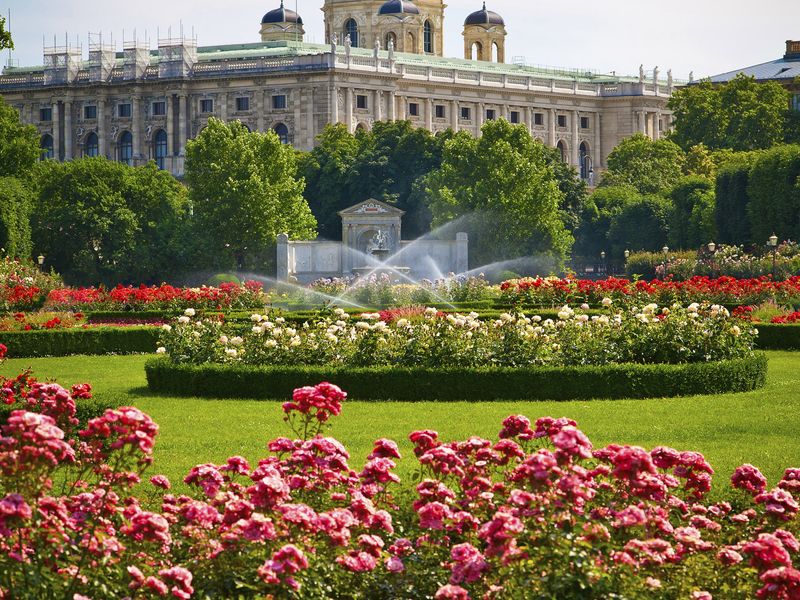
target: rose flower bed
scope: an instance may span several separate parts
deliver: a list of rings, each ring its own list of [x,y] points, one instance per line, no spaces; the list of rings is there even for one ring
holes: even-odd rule
[[[292,327],[280,317],[273,319],[253,314],[250,330],[238,333],[219,320],[197,319],[192,308],[173,325],[164,326],[158,353],[165,355],[146,364],[149,385],[154,391],[191,395],[280,397],[310,377],[324,377],[348,387],[362,398],[379,399],[547,398],[598,397],[642,397],[745,390],[763,385],[766,359],[752,350],[757,331],[748,323],[734,318],[721,306],[657,307],[654,303],[632,311],[614,311],[611,299],[604,299],[608,314],[590,316],[563,306],[556,320],[505,313],[495,320],[483,321],[475,315],[442,314],[429,307],[421,317],[382,321],[379,313],[366,313],[354,319],[338,308],[329,316]]]
[[[297,389],[282,409],[295,437],[270,440],[266,455],[254,465],[237,455],[220,464],[197,464],[185,477],[189,492],[175,496],[166,477],[155,475],[139,485],[151,465],[158,426],[136,407],[111,408],[76,431],[74,398],[53,383],[25,408],[11,413],[0,438],[0,597],[119,598],[434,598],[438,600],[480,598],[663,598],[788,599],[800,596],[800,572],[793,567],[799,552],[796,492],[800,491],[800,469],[789,469],[773,488],[755,466],[745,464],[734,471],[726,500],[709,502],[713,470],[701,454],[659,446],[651,450],[614,444],[597,449],[570,418],[541,418],[533,424],[520,414],[504,420],[497,441],[475,437],[446,443],[432,430],[411,432],[417,466],[413,487],[404,486],[393,470],[401,457],[396,442],[379,438],[361,470],[350,467],[351,456],[337,440],[323,435],[330,418],[340,414],[347,394],[332,384]]]

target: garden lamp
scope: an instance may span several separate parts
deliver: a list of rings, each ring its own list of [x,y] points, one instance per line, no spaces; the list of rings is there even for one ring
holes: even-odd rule
[[[624,256],[626,260],[630,257],[630,251],[626,249],[624,252]]]
[[[774,248],[775,247],[777,246],[778,239],[776,235],[774,233],[769,237],[768,241],[768,245]]]
[[[45,256],[42,254],[40,254],[37,258],[38,265],[41,267],[44,263],[45,259]]]
[[[707,247],[709,252],[713,254],[715,252],[716,248],[716,244],[712,241],[708,243]]]

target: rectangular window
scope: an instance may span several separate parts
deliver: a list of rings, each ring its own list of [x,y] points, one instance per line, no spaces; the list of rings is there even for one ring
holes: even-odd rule
[[[272,108],[275,110],[279,110],[286,109],[287,105],[287,99],[286,95],[272,95]]]
[[[409,115],[412,116],[419,116],[419,104],[417,103],[409,103]]]
[[[800,94],[796,94],[793,96],[792,103],[792,107],[794,111],[800,111]]]
[[[236,111],[238,112],[249,111],[249,97],[236,97]]]
[[[214,109],[213,108],[213,99],[200,99],[200,113],[212,113]]]
[[[442,119],[446,118],[446,107],[443,105],[436,105],[435,108],[435,117],[438,119]]]
[[[510,116],[510,122],[513,124],[519,124],[520,122],[520,113],[517,111],[511,111]]]
[[[544,124],[544,117],[543,113],[535,113],[534,116],[534,125],[541,126]]]
[[[47,122],[52,122],[52,107],[44,107],[40,109],[40,121]]]
[[[131,118],[131,104],[129,103],[118,104],[118,117],[123,118]]]
[[[367,109],[368,107],[368,97],[365,95],[357,95],[356,98],[356,107],[359,109]]]
[[[97,119],[97,106],[84,106],[84,119]]]
[[[492,120],[496,119],[496,111],[493,109],[487,109],[486,112],[486,120]]]
[[[567,117],[564,115],[558,115],[557,118],[557,123],[558,127],[567,127]]]
[[[580,125],[581,129],[589,129],[589,117],[581,117],[580,120]]]
[[[166,101],[158,101],[152,103],[152,112],[153,116],[162,116],[166,115]]]
[[[461,107],[461,119],[467,121],[471,120],[471,108],[467,107]]]

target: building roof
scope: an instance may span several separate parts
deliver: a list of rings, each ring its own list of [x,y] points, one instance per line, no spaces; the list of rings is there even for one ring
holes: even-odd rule
[[[784,80],[791,81],[796,77],[800,77],[800,61],[788,61],[784,59],[779,59],[773,61],[736,70],[712,76],[710,79],[712,83],[724,83],[732,80],[740,73],[750,77],[754,77],[757,81],[778,80]]]
[[[380,15],[403,14],[419,14],[419,9],[414,3],[408,0],[387,0],[380,8],[378,14]]]
[[[482,10],[474,12],[467,16],[464,25],[504,25],[504,20],[498,13],[486,10],[486,4],[484,1]]]
[[[270,11],[263,16],[261,23],[263,24],[276,23],[295,23],[301,25],[303,24],[302,18],[294,11],[285,8],[283,0],[282,0],[279,8]]]

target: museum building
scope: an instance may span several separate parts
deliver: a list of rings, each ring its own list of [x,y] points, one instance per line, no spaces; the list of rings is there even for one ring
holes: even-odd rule
[[[407,120],[434,133],[450,128],[479,134],[484,121],[501,118],[524,126],[543,143],[559,149],[564,160],[575,166],[586,180],[605,167],[607,154],[623,139],[639,131],[656,140],[672,126],[667,102],[675,85],[670,74],[664,80],[657,69],[631,78],[577,70],[539,68],[505,62],[506,20],[484,6],[467,17],[463,25],[464,59],[443,57],[444,4],[442,0],[324,0],[325,44],[306,43],[302,17],[283,5],[264,14],[260,24],[260,42],[198,48],[196,40],[184,37],[160,39],[156,50],[140,42],[123,42],[122,51],[92,39],[85,59],[80,48],[45,46],[43,67],[7,67],[0,78],[0,94],[21,113],[23,122],[36,125],[45,157],[64,160],[87,156],[103,156],[133,165],[152,160],[161,168],[182,176],[186,141],[197,136],[211,117],[242,122],[251,131],[273,130],[283,142],[305,151],[314,147],[317,137],[329,123],[344,123],[350,131],[369,129],[379,120]]]

